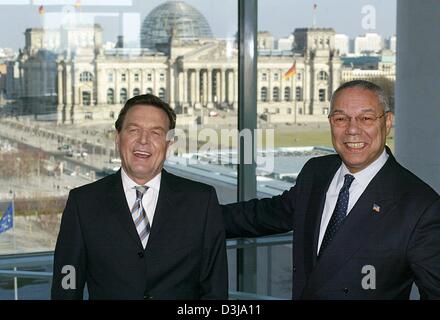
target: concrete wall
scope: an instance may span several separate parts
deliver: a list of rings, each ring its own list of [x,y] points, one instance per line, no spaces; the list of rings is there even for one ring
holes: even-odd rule
[[[397,69],[396,92],[396,154],[398,161],[433,187],[436,191],[440,192],[440,61],[440,42],[436,40],[440,31],[440,1],[434,0],[415,1],[411,0],[398,0],[397,5]]]

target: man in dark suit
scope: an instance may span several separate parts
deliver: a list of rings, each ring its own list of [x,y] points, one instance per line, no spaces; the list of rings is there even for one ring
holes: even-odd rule
[[[116,143],[123,167],[116,173],[93,183],[74,189],[70,193],[63,216],[55,251],[52,299],[82,299],[85,284],[87,284],[90,299],[226,299],[228,288],[225,236],[221,213],[215,190],[209,186],[172,175],[163,169],[168,147],[171,142],[169,131],[175,128],[176,115],[169,105],[153,95],[148,94],[135,97],[127,101],[116,122]]]
[[[437,193],[413,174],[399,164],[385,145],[393,120],[385,94],[381,88],[369,82],[359,80],[346,83],[336,90],[332,98],[329,120],[331,125],[332,141],[337,154],[314,158],[307,162],[298,176],[295,186],[281,195],[270,198],[222,206],[227,237],[252,237],[284,232],[293,230],[293,299],[408,299],[413,282],[417,285],[422,298],[440,298],[440,198]]]

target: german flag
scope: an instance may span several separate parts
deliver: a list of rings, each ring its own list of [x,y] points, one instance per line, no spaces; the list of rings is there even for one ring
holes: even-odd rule
[[[284,78],[287,79],[295,75],[296,73],[296,59],[293,64],[288,71],[284,74]]]

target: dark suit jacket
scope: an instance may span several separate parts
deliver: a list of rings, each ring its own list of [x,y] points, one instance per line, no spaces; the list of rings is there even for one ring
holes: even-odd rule
[[[389,159],[370,183],[353,208],[336,235],[318,260],[317,249],[321,218],[329,185],[341,164],[339,155],[332,155],[314,158],[307,162],[297,178],[296,185],[281,195],[271,198],[227,205],[222,207],[228,237],[254,237],[293,230],[293,298],[312,299],[408,299],[414,281],[417,285],[422,298],[440,298],[440,196],[413,174],[398,164],[388,148]],[[362,286],[362,277],[374,275],[369,271],[362,274],[362,268],[367,265],[374,266],[376,273],[376,289],[365,290]],[[381,208],[379,214],[372,209],[375,204]]]
[[[224,228],[220,209],[215,191],[212,187],[175,176],[163,170],[158,201],[147,246],[144,250],[136,230],[124,194],[120,171],[112,175],[90,184],[74,189],[70,193],[62,219],[54,257],[54,270],[52,292],[52,299],[82,299],[85,282],[91,299],[227,299],[228,289],[227,265]],[[76,270],[76,290],[66,290],[62,289],[63,265],[73,265]]]

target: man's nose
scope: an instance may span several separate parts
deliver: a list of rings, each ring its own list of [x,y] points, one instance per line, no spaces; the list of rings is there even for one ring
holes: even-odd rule
[[[358,123],[356,118],[352,117],[350,120],[346,129],[346,134],[351,135],[355,135],[360,134],[361,130],[361,129]]]
[[[139,137],[139,142],[143,144],[147,144],[149,142],[150,136],[148,132],[149,131],[144,130],[142,131],[141,132],[141,133]]]

